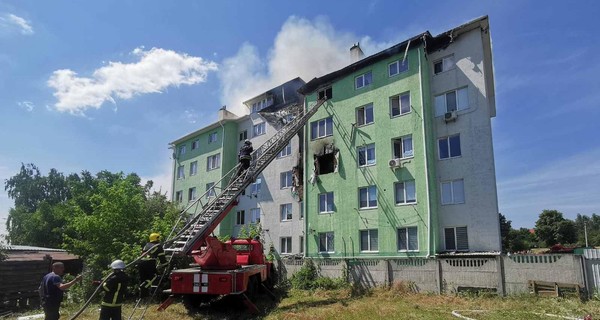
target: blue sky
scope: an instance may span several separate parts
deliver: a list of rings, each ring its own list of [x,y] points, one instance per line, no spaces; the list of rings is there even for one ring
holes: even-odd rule
[[[348,64],[348,48],[358,40],[367,54],[371,54],[425,30],[437,34],[479,16],[490,15],[497,97],[497,117],[492,120],[500,210],[517,226],[532,227],[542,209],[558,209],[571,219],[577,214],[600,213],[600,140],[595,137],[600,117],[600,63],[596,53],[600,51],[597,18],[600,6],[596,1],[343,1],[201,1],[88,1],[0,1],[0,126],[4,135],[0,142],[0,181],[17,173],[21,163],[34,163],[46,174],[51,167],[65,173],[102,170],[135,172],[168,190],[171,164],[167,143],[215,120],[217,111],[223,104],[235,112],[242,112],[241,101],[280,83],[300,75],[305,81]],[[3,190],[0,194],[0,233],[4,231],[5,218],[12,203]]]

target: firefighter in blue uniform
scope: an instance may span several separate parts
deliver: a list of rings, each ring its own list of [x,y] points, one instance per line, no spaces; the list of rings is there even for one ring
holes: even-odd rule
[[[115,260],[110,265],[113,270],[113,274],[104,282],[102,288],[105,292],[101,305],[100,317],[99,320],[122,320],[121,311],[121,307],[125,297],[128,280],[128,277],[124,271],[126,267],[125,263],[121,260]]]
[[[149,296],[151,286],[158,277],[157,262],[157,258],[160,262],[159,269],[164,268],[167,264],[164,251],[160,242],[160,234],[156,233],[151,233],[149,237],[149,241],[142,250],[146,254],[141,260],[139,264],[140,286],[140,298],[144,298]]]

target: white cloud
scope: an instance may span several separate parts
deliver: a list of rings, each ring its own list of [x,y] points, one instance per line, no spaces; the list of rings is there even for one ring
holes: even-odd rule
[[[283,25],[276,37],[273,46],[264,60],[260,57],[256,47],[248,43],[243,44],[235,56],[227,58],[223,61],[220,73],[222,92],[222,103],[227,105],[229,111],[242,115],[248,112],[247,108],[243,106],[242,102],[259,94],[275,86],[299,76],[307,82],[314,78],[339,69],[351,63],[349,49],[354,43],[359,42],[363,51],[368,55],[388,47],[393,43],[377,43],[367,36],[360,37],[351,33],[337,31],[325,18],[318,18],[313,21],[302,18],[291,16]]]
[[[196,110],[190,109],[186,109],[183,114],[182,116],[183,120],[189,123],[194,124],[198,122],[203,116],[203,113],[195,111]]]
[[[600,156],[600,149],[593,149],[574,155],[560,158],[536,170],[502,181],[498,181],[498,192],[500,207],[500,211],[504,214],[518,226],[533,226],[539,214],[545,209],[556,209],[564,213],[567,218],[574,218],[577,213],[585,214],[600,213],[600,200],[597,196],[600,192],[600,186],[597,182],[600,178],[600,164],[597,160]]]
[[[17,105],[25,110],[29,112],[34,111],[32,110],[36,107],[35,106],[32,102],[28,101],[20,101],[22,102],[17,102]]]
[[[145,177],[141,177],[142,181],[142,184],[146,183],[149,179],[153,181],[153,191],[156,191],[166,195],[169,200],[171,196],[172,176],[172,171],[173,169],[171,161],[165,161],[163,165],[161,165],[161,172],[157,172],[157,173],[151,176]]]
[[[68,69],[56,70],[47,82],[48,86],[56,90],[54,95],[58,100],[54,106],[59,112],[69,112],[73,114],[81,114],[89,108],[100,108],[104,102],[109,101],[115,104],[115,99],[129,99],[136,95],[148,93],[158,93],[171,86],[190,85],[205,82],[209,72],[217,70],[217,64],[198,57],[159,48],[153,48],[147,51],[140,47],[132,51],[132,55],[138,57],[139,61],[131,63],[113,62],[108,62],[108,65],[95,70],[90,78],[78,76],[76,72]]]
[[[30,35],[34,34],[34,31],[29,21],[28,21],[21,17],[17,16],[13,14],[5,14],[0,17],[0,29],[11,30],[15,30],[19,31],[22,35]]]

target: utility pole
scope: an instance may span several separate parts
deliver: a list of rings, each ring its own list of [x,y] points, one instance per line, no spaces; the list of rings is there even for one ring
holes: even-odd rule
[[[588,247],[588,242],[587,227],[587,223],[588,222],[584,221],[584,228],[585,242],[585,246]]]

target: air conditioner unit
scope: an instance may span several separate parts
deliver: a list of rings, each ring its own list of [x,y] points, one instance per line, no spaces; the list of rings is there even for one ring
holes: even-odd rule
[[[446,123],[448,122],[455,121],[457,117],[457,113],[456,111],[452,111],[450,112],[446,112],[444,115],[444,119]]]
[[[399,168],[403,165],[402,164],[400,159],[390,159],[388,163],[390,168],[394,169],[395,168]]]

